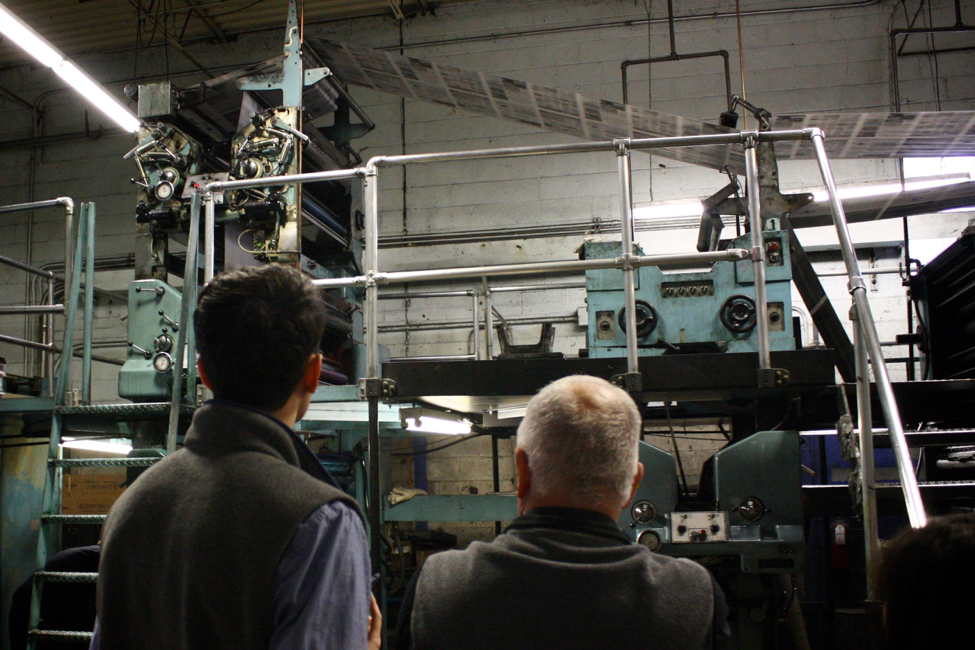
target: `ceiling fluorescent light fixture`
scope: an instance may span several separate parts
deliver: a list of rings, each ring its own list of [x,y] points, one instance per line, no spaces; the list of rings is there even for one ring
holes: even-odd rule
[[[132,450],[132,446],[128,444],[113,442],[105,440],[79,439],[64,437],[61,447],[66,448],[101,452],[111,454],[126,455]]]
[[[878,185],[846,188],[838,188],[838,195],[840,199],[848,199],[896,194],[902,191],[913,191],[941,187],[964,182],[971,180],[960,174],[944,178],[939,178],[915,181],[907,181],[903,186],[899,183],[890,183]],[[824,202],[828,200],[828,193],[824,190],[812,191],[815,202]]]
[[[460,416],[421,407],[400,409],[401,426],[409,432],[445,435],[465,435],[471,433],[471,423]]]
[[[140,122],[136,116],[89,76],[64,56],[45,39],[39,35],[0,3],[0,33],[34,57],[44,65],[50,68],[60,77],[126,131],[134,133],[140,128]]]

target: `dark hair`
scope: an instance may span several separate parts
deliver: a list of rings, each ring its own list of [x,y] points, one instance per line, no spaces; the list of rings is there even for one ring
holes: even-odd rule
[[[280,264],[269,264],[237,270],[218,275],[200,293],[194,319],[196,344],[202,366],[210,381],[215,397],[269,411],[280,409],[292,394],[301,378],[309,357],[319,349],[324,328],[325,308],[315,286],[297,270]]]
[[[882,564],[877,576],[878,597],[885,601],[885,630],[888,650],[947,647],[957,639],[958,626],[971,615],[971,598],[965,596],[975,583],[975,514],[968,513],[933,519],[924,528],[904,530],[884,547]]]

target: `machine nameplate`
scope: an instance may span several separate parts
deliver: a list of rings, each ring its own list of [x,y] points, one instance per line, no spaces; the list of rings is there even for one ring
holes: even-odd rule
[[[714,295],[714,284],[712,280],[701,280],[697,281],[662,282],[661,286],[661,296],[664,298],[687,298],[711,296]]]

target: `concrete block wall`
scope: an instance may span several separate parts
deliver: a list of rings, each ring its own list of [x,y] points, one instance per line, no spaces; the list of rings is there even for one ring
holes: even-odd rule
[[[620,62],[669,53],[665,3],[651,3],[651,23],[642,0],[486,0],[439,7],[435,16],[422,16],[398,24],[382,17],[306,26],[309,34],[402,51],[408,55],[620,102]],[[887,35],[889,27],[906,27],[903,8],[891,0],[838,0],[821,9],[815,0],[769,0],[747,3],[742,20],[744,82],[749,100],[776,113],[888,110],[893,100]],[[380,235],[386,236],[551,226],[571,222],[599,223],[620,216],[615,161],[609,153],[382,169]],[[31,150],[1,146],[34,133],[31,111],[0,97],[4,117],[0,131],[0,205],[63,195],[98,203],[97,256],[122,255],[134,251],[132,168],[121,157],[134,143],[125,135],[77,140],[35,148],[34,178],[31,182]],[[355,143],[365,156],[570,142],[574,138],[355,87],[351,91],[379,126]],[[629,67],[630,103],[713,122],[726,105],[720,59]],[[381,270],[571,259],[583,237],[563,237],[381,249]],[[470,320],[470,298],[418,299],[382,302],[383,342],[394,356],[472,353],[470,329],[397,331],[396,325]],[[898,85],[903,110],[975,109],[972,54],[962,52],[898,60]],[[741,92],[737,31],[732,0],[690,0],[677,6],[676,43],[677,51],[729,50],[733,92]],[[727,183],[722,174],[639,153],[633,155],[634,203],[706,197]],[[185,86],[203,79],[177,52],[158,47],[141,51],[77,56],[78,63],[118,95],[125,83],[172,74]],[[225,47],[202,43],[189,44],[188,51],[216,72],[276,55],[281,49],[284,15],[280,25],[245,35]],[[567,319],[585,305],[582,290],[493,295],[495,305],[504,318]],[[85,105],[72,93],[58,91],[43,99],[39,134],[52,135],[85,131]],[[35,213],[31,259],[36,266],[61,260],[64,245],[56,211]],[[0,85],[33,102],[61,86],[46,70],[23,66],[0,71]],[[882,276],[876,281],[883,340],[905,330],[903,291],[896,276]],[[840,183],[863,183],[897,178],[892,161],[833,161]],[[912,218],[912,236],[920,239],[954,237],[972,214]],[[26,259],[26,215],[0,215],[0,254]],[[97,341],[125,339],[122,306],[105,304],[96,312]],[[784,188],[818,187],[818,172],[807,162],[782,163]],[[693,229],[640,235],[647,253],[675,250],[675,242],[693,242]],[[585,345],[585,330],[570,322],[558,323],[555,349],[572,355]],[[21,303],[26,289],[22,275],[0,267],[0,304]],[[96,366],[95,399],[114,400],[112,368]],[[933,0],[933,25],[953,23],[953,2]],[[22,372],[22,351],[0,344],[11,372]],[[0,317],[0,331],[21,335],[23,318]],[[537,338],[537,325],[519,325],[513,330],[517,343]],[[468,284],[422,284],[404,288],[410,291],[473,288]],[[899,239],[899,223],[874,224],[883,240]],[[846,296],[843,280],[827,279],[827,290],[839,299]],[[89,120],[94,131],[106,121],[92,111]],[[938,37],[938,47],[951,47],[954,40]],[[922,40],[911,36],[910,48],[924,48]],[[890,250],[879,264],[896,264]],[[912,16],[918,0],[903,3]],[[484,480],[474,466],[469,481]]]

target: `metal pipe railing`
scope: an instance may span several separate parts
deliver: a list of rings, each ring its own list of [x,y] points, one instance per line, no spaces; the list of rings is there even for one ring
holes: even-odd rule
[[[473,326],[472,331],[474,355],[476,360],[481,360],[480,339],[479,296],[476,292],[472,292],[472,308]]]
[[[492,292],[488,285],[485,277],[484,282],[484,317],[486,337],[486,358],[489,360],[493,359],[493,315]]]
[[[45,368],[48,381],[48,394],[53,397],[55,389],[54,366],[54,324],[53,315],[64,311],[62,305],[60,312],[56,311],[53,299],[54,274],[49,271],[31,266],[4,256],[0,256],[0,264],[4,264],[47,279],[49,287],[48,312],[18,312],[23,314],[38,313],[45,314],[46,343],[39,343],[13,337],[5,337],[5,342],[31,349],[45,350]],[[69,287],[72,255],[72,237],[75,203],[71,197],[59,197],[54,199],[0,206],[0,214],[19,212],[55,207],[62,207],[65,211],[65,288]],[[29,335],[29,323],[25,323],[25,336]],[[26,343],[36,343],[31,346]]]
[[[455,290],[420,292],[398,293],[379,293],[378,300],[406,300],[432,298],[469,297],[474,291],[469,289],[467,290]],[[565,289],[581,289],[586,287],[586,282],[573,282],[573,283],[517,285],[487,287],[491,293],[498,293],[539,291]]]
[[[909,452],[900,415],[883,355],[879,337],[855,251],[843,207],[839,199],[834,179],[825,149],[823,132],[817,128],[810,135],[822,177],[828,193],[830,206],[842,253],[849,277],[849,287],[857,313],[859,330],[863,337],[873,369],[880,401],[888,428],[911,526],[917,528],[925,525],[927,518]]]
[[[756,320],[759,363],[761,369],[771,369],[766,282],[765,251],[763,236],[763,225],[761,213],[760,186],[757,153],[757,138],[749,137],[744,144],[745,150],[747,196],[749,217],[749,230],[751,245],[751,255],[753,267],[753,283],[755,295]]]
[[[881,558],[879,536],[875,473],[875,466],[869,362],[868,354],[860,328],[855,305],[851,310],[851,318],[854,322],[854,343],[857,386],[857,401],[860,457],[859,461],[865,542],[865,561],[867,572],[867,601],[876,601],[875,579]]]
[[[52,344],[36,342],[6,335],[0,334],[0,342],[11,344],[32,349],[36,349],[46,351],[51,353],[55,352],[55,346]]]
[[[0,315],[50,314],[65,313],[65,306],[62,304],[56,304],[52,305],[12,305],[0,306]]]
[[[616,149],[618,172],[621,225],[621,259],[622,264],[625,312],[624,317],[625,327],[627,374],[635,374],[639,372],[638,357],[637,323],[635,288],[636,283],[635,276],[636,268],[632,261],[639,256],[634,255],[633,246],[633,230],[631,168],[630,148],[623,143],[618,143]]]
[[[325,288],[338,288],[354,286],[369,286],[369,283],[400,284],[415,282],[475,278],[484,276],[491,277],[536,275],[551,272],[596,270],[617,268],[622,269],[626,263],[635,268],[643,266],[656,266],[660,268],[683,267],[694,264],[704,265],[724,261],[740,261],[749,259],[749,251],[742,249],[728,249],[714,252],[636,256],[625,262],[622,258],[608,258],[528,263],[415,271],[403,271],[383,273],[373,273],[361,276],[312,280],[314,285]]]
[[[29,273],[50,279],[54,278],[54,274],[52,272],[37,268],[2,255],[0,255],[0,264],[16,268]]]

